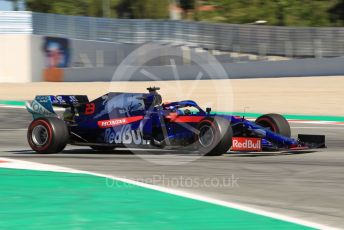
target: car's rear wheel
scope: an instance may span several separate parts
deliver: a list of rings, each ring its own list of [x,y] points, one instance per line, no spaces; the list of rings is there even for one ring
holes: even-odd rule
[[[291,131],[289,123],[282,115],[278,114],[272,114],[266,114],[261,116],[256,119],[255,123],[264,127],[268,128],[272,131],[284,136],[289,137],[291,136]]]
[[[116,148],[115,147],[107,146],[90,146],[93,150],[98,151],[103,151],[107,152],[112,151]]]
[[[208,156],[216,156],[221,155],[227,152],[230,148],[232,144],[232,129],[228,120],[218,117],[213,118],[207,118],[201,121],[198,127],[197,142],[198,146],[198,150],[200,154]]]
[[[39,118],[32,121],[28,128],[27,137],[28,142],[31,148],[35,151],[39,153],[57,153],[63,151],[69,139],[69,132],[65,122],[55,117],[49,118]]]

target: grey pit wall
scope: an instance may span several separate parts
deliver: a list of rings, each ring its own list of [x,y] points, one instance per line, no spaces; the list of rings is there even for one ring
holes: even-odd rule
[[[319,76],[344,75],[344,58],[323,58],[321,59],[298,59],[283,61],[263,61],[240,63],[223,63],[222,65],[226,71],[227,75],[219,77],[222,79],[228,79],[263,78],[286,77]],[[120,79],[112,79],[117,66],[114,67],[72,68],[66,68],[64,80],[68,82],[108,81],[119,81],[123,80],[138,81],[151,81],[151,79],[140,72],[140,68],[128,79],[124,77]],[[206,69],[209,64],[203,64],[201,69],[198,65],[189,64],[187,65],[177,65],[177,69],[181,80],[194,80],[199,72],[202,68]],[[153,74],[162,80],[175,80],[171,66],[145,66],[144,69]],[[214,78],[214,76],[209,76],[203,71],[204,74],[202,79],[207,79]],[[127,69],[133,69],[133,66],[128,66]]]

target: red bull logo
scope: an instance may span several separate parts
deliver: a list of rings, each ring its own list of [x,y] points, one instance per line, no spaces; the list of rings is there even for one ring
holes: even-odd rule
[[[232,140],[232,145],[231,150],[234,151],[262,151],[261,142],[261,138],[256,138],[238,137],[233,137]]]

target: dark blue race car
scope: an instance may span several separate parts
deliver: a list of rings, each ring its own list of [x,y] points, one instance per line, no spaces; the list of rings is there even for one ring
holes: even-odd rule
[[[247,151],[278,150],[282,149],[295,150],[323,147],[325,146],[325,137],[321,135],[301,135],[296,139],[291,137],[291,131],[288,121],[282,116],[278,114],[267,114],[257,118],[254,122],[238,116],[213,114],[210,108],[204,110],[198,106],[196,102],[189,100],[167,103],[162,103],[161,95],[156,91],[160,88],[148,88],[149,93],[129,93],[111,92],[90,102],[85,95],[36,96],[35,100],[27,102],[27,108],[34,118],[28,129],[27,137],[29,144],[33,150],[39,153],[57,153],[62,151],[67,144],[82,146],[90,146],[93,150],[106,151],[113,150],[117,147],[144,148],[178,149],[196,151],[203,155],[221,155],[230,150],[237,151]],[[53,107],[65,108],[63,114],[58,114]]]

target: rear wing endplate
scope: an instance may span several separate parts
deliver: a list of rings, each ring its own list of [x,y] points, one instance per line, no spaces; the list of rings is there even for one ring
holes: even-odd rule
[[[26,107],[29,112],[33,115],[34,119],[41,117],[57,117],[57,115],[54,110],[53,107],[61,107],[63,108],[78,107],[89,102],[88,97],[85,95],[61,95],[55,96],[49,95],[45,96],[39,95],[41,96],[36,96],[34,100],[32,101],[27,101],[26,103]]]

